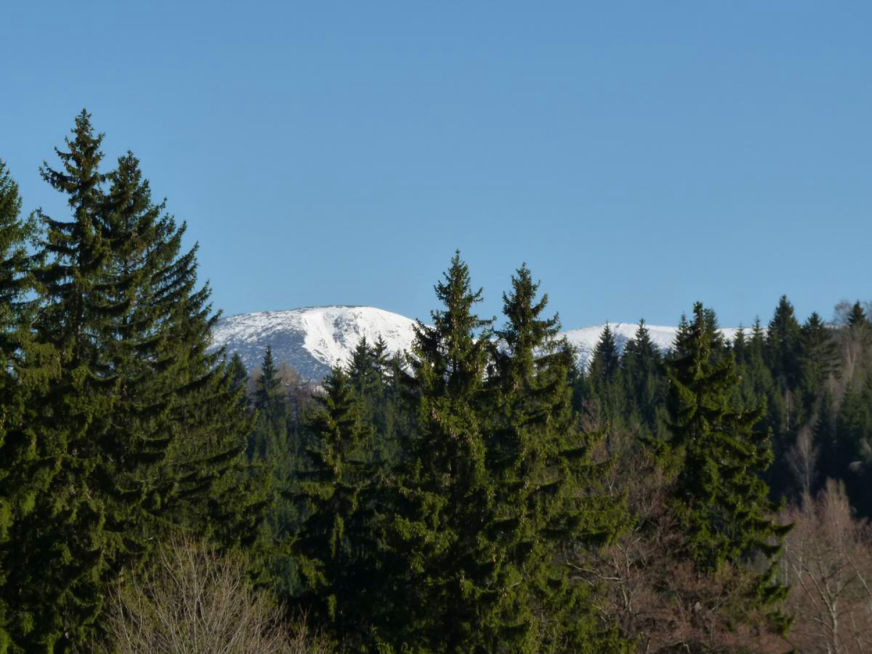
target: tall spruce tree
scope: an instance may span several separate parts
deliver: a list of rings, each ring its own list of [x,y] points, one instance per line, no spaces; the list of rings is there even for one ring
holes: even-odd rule
[[[209,285],[197,287],[196,248],[181,250],[186,227],[165,212],[165,203],[153,204],[150,187],[135,156],[127,152],[108,176],[110,184],[101,216],[104,235],[110,250],[101,278],[105,288],[114,289],[109,299],[122,308],[113,317],[102,350],[108,352],[117,409],[104,451],[121,441],[128,450],[125,461],[145,460],[154,486],[152,504],[162,522],[226,534],[221,540],[252,539],[253,516],[239,516],[262,501],[261,490],[248,489],[257,496],[256,500],[245,491],[252,480],[244,468],[243,450],[251,427],[233,371],[220,352],[210,353],[211,329],[218,316],[211,314]],[[244,527],[241,533],[229,535],[230,525]],[[230,524],[230,512],[238,519]]]
[[[792,390],[797,387],[800,379],[799,353],[801,345],[801,327],[795,316],[794,309],[786,296],[782,296],[769,324],[767,332],[767,357],[773,376],[782,388]]]
[[[590,396],[594,399],[599,423],[605,428],[607,435],[607,449],[612,450],[613,433],[623,414],[623,399],[620,362],[620,355],[614,333],[610,325],[606,324],[594,349],[587,375],[587,385]]]
[[[782,296],[771,320],[768,326],[765,351],[767,363],[771,372],[783,408],[782,419],[777,427],[773,429],[773,448],[776,460],[782,462],[787,452],[794,442],[796,433],[803,414],[799,389],[801,378],[801,364],[800,360],[801,342],[801,327],[795,316],[793,307],[786,296]],[[784,481],[775,481],[775,485],[780,489],[785,485]]]
[[[805,422],[812,422],[819,410],[820,400],[823,395],[827,381],[837,373],[839,360],[838,343],[831,329],[826,325],[818,314],[814,311],[802,327],[800,359],[801,384]]]
[[[72,216],[64,222],[40,213],[43,230],[35,278],[41,301],[35,323],[36,340],[58,352],[59,368],[57,378],[41,400],[41,411],[35,421],[43,446],[60,461],[43,503],[38,503],[29,516],[31,536],[22,543],[27,564],[39,572],[20,603],[29,611],[25,650],[65,651],[88,640],[98,629],[106,585],[127,569],[135,571],[146,558],[150,544],[168,527],[176,525],[224,536],[227,543],[252,533],[258,512],[247,513],[235,507],[253,508],[239,464],[249,424],[220,353],[207,353],[214,316],[210,316],[208,287],[196,288],[196,250],[179,255],[184,228],[151,202],[149,184],[142,177],[137,160],[128,152],[109,176],[100,171],[102,135],[95,135],[87,112],[80,113],[65,151],[57,150],[62,168],[42,167],[43,176],[50,185],[67,196]],[[239,519],[235,524],[226,519],[234,508]]]
[[[65,651],[90,636],[103,606],[103,588],[109,567],[107,553],[115,550],[108,531],[105,496],[91,487],[101,455],[93,432],[103,430],[111,415],[111,401],[105,383],[107,372],[99,358],[100,338],[115,307],[104,307],[99,296],[100,274],[106,262],[107,246],[98,220],[103,200],[103,175],[100,171],[102,135],[94,134],[88,113],[82,112],[76,119],[71,138],[66,139],[67,150],[56,149],[62,165],[58,171],[44,164],[41,174],[51,187],[67,196],[71,216],[68,221],[56,220],[39,211],[43,232],[40,245],[41,266],[34,272],[42,302],[35,324],[36,338],[45,346],[58,350],[60,372],[43,397],[37,430],[44,448],[59,460],[58,468],[44,497],[30,513],[19,543],[19,564],[32,572],[19,600],[20,612],[27,615],[21,634],[21,644],[26,651]]]
[[[336,367],[324,381],[322,395],[316,396],[317,407],[310,423],[311,433],[304,451],[304,461],[299,474],[297,499],[302,502],[303,520],[292,541],[292,552],[303,583],[302,591],[296,599],[308,614],[327,630],[336,642],[358,652],[370,641],[371,617],[378,609],[374,591],[377,584],[375,555],[378,547],[373,539],[371,490],[373,481],[372,467],[367,460],[372,443],[372,430],[361,421],[360,404],[355,397],[347,373]]]
[[[669,365],[671,437],[669,450],[677,470],[674,498],[674,506],[685,531],[687,551],[702,571],[716,571],[725,563],[744,564],[761,555],[767,563],[766,570],[755,577],[753,602],[760,606],[777,605],[787,590],[775,580],[775,567],[786,527],[776,524],[772,516],[776,508],[768,498],[768,489],[760,476],[772,462],[772,455],[767,435],[754,429],[761,415],[759,410],[737,407],[731,402],[738,379],[733,357],[724,353],[712,320],[700,302],[694,306],[693,318],[677,336],[675,357]]]
[[[268,471],[271,490],[266,511],[264,541],[260,544],[267,569],[261,570],[264,583],[271,584],[278,594],[286,596],[297,586],[298,581],[291,557],[288,539],[299,524],[299,513],[295,501],[289,495],[299,469],[300,446],[292,425],[291,408],[287,391],[283,386],[281,372],[275,364],[272,349],[268,346],[264,354],[259,375],[255,379],[253,403],[256,414],[253,431],[249,443],[249,457],[259,469]]]
[[[627,342],[621,357],[621,370],[627,395],[624,405],[637,415],[641,424],[648,432],[648,436],[656,436],[663,418],[660,414],[663,400],[665,379],[662,369],[662,355],[651,339],[644,320],[640,320],[639,325],[633,338]]]
[[[572,409],[571,377],[575,355],[566,341],[558,339],[559,323],[557,316],[546,317],[547,295],[537,297],[538,286],[525,265],[512,277],[512,292],[503,295],[505,327],[499,331],[492,378],[492,406],[487,438],[487,464],[494,492],[488,534],[497,543],[496,564],[490,584],[496,601],[486,606],[480,630],[482,651],[529,652],[567,651],[586,652],[620,652],[624,644],[599,621],[591,587],[571,581],[565,555],[577,548],[594,547],[606,541],[619,530],[622,514],[618,504],[606,497],[596,480],[600,471],[590,458],[595,436],[580,431],[578,417]]]
[[[289,434],[289,405],[282,389],[282,383],[272,353],[271,347],[267,346],[261,365],[260,375],[256,377],[253,403],[258,415],[249,447],[249,456],[257,459],[279,464],[278,459],[292,455]]]
[[[28,242],[35,236],[35,223],[20,217],[21,202],[17,187],[4,162],[0,161],[0,504],[0,653],[22,651],[33,641],[29,635],[42,608],[35,599],[47,580],[40,569],[28,567],[33,561],[30,548],[38,538],[34,530],[43,528],[39,520],[32,519],[37,505],[45,506],[48,487],[61,465],[58,452],[41,437],[36,420],[41,411],[41,400],[57,372],[57,359],[52,347],[37,347],[30,332],[34,303],[29,297],[31,261],[27,251]]]
[[[348,366],[349,381],[359,401],[363,420],[374,428],[376,439],[373,445],[372,458],[381,460],[387,464],[393,461],[399,456],[398,448],[398,413],[396,393],[392,392],[392,372],[391,363],[387,351],[387,344],[380,335],[372,345],[365,337],[361,338],[354,350]]]
[[[402,481],[402,503],[392,525],[393,548],[405,559],[407,572],[398,586],[395,606],[404,605],[409,612],[387,637],[397,649],[411,647],[418,651],[469,651],[480,639],[482,604],[495,602],[489,584],[496,566],[497,548],[484,534],[492,491],[487,473],[485,442],[481,417],[490,321],[480,319],[472,310],[481,299],[481,291],[472,290],[468,268],[456,252],[443,280],[434,287],[443,308],[431,313],[432,327],[418,322],[412,356],[414,393],[417,399],[417,427],[410,443]]]
[[[614,333],[610,325],[606,324],[595,347],[591,360],[590,371],[591,378],[597,383],[606,384],[614,380],[619,371],[620,357]]]
[[[281,388],[281,382],[278,376],[278,371],[272,353],[271,346],[267,345],[261,367],[260,375],[256,381],[254,402],[255,408],[261,411],[272,411],[280,398]]]

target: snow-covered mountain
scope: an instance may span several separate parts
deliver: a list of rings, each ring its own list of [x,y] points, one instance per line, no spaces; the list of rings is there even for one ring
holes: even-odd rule
[[[391,353],[410,349],[412,342],[414,321],[401,315],[371,307],[327,306],[234,315],[219,321],[213,332],[213,346],[225,347],[228,353],[238,353],[249,371],[261,364],[267,346],[271,346],[276,362],[287,362],[306,379],[321,380],[333,365],[346,363],[362,336],[373,344],[380,335],[385,341]]]
[[[213,334],[213,346],[225,347],[228,353],[238,353],[250,371],[260,365],[267,346],[271,346],[276,361],[290,363],[305,379],[321,380],[333,365],[347,363],[353,350],[363,336],[372,343],[381,335],[391,353],[407,350],[412,346],[414,321],[404,316],[372,307],[329,306],[233,315],[218,322]],[[587,363],[605,325],[597,325],[563,332],[570,343],[577,348],[580,362]],[[672,347],[677,327],[647,325],[652,341],[663,350]],[[610,323],[619,349],[634,335],[638,325],[634,323]],[[731,340],[735,335],[737,329],[722,329],[723,334]]]
[[[577,350],[579,359],[584,365],[588,362],[601,335],[605,325],[597,325],[561,332]],[[678,328],[674,326],[646,325],[650,339],[660,350],[665,351],[672,348]],[[638,323],[610,323],[609,325],[614,335],[618,349],[622,350],[627,341],[633,338],[638,328]],[[727,340],[732,341],[739,329],[735,328],[723,328],[718,330]]]

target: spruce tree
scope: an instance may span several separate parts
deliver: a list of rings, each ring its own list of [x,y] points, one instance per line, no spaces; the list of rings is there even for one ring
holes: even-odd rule
[[[512,293],[503,295],[505,327],[497,331],[498,343],[491,380],[493,408],[488,422],[487,463],[494,491],[488,534],[497,544],[495,569],[490,583],[496,601],[486,606],[480,632],[483,651],[539,652],[554,651],[621,651],[622,643],[600,623],[591,587],[570,580],[570,567],[564,559],[566,552],[604,544],[618,531],[623,517],[617,502],[608,499],[596,480],[601,472],[590,460],[595,437],[580,431],[578,419],[571,406],[571,378],[575,355],[565,340],[558,339],[559,323],[557,316],[546,317],[547,295],[537,297],[538,286],[525,265],[512,278]]]
[[[249,424],[220,353],[208,353],[214,321],[208,303],[209,287],[196,288],[196,249],[179,255],[184,229],[153,202],[135,156],[126,154],[109,176],[100,171],[102,135],[95,135],[88,113],[79,114],[66,150],[57,150],[62,168],[42,167],[43,178],[67,197],[71,215],[66,221],[39,214],[43,227],[34,277],[41,298],[34,324],[35,338],[41,346],[58,352],[58,375],[42,398],[34,422],[42,447],[60,462],[43,501],[35,504],[19,544],[22,568],[37,570],[38,579],[28,584],[19,604],[28,617],[25,650],[65,651],[88,640],[98,630],[106,586],[126,570],[133,572],[144,562],[153,543],[167,528],[183,526],[220,536],[226,544],[250,537],[259,518],[253,493],[245,492],[250,476],[239,467]],[[239,518],[236,523],[226,519],[232,511]]]
[[[761,415],[759,410],[736,407],[730,402],[739,379],[732,355],[724,355],[719,336],[701,303],[694,305],[693,319],[679,335],[676,344],[676,355],[669,365],[671,437],[669,450],[677,470],[674,498],[674,507],[684,528],[687,551],[702,571],[717,571],[725,563],[744,564],[761,555],[767,562],[767,569],[755,577],[753,602],[760,606],[775,605],[785,596],[785,589],[774,578],[777,558],[786,528],[776,524],[772,516],[776,508],[768,498],[768,489],[760,476],[773,461],[767,434],[754,430]]]
[[[38,541],[34,530],[45,528],[40,519],[33,519],[36,507],[45,505],[49,486],[61,463],[59,453],[41,436],[36,419],[42,411],[41,400],[57,373],[57,358],[52,347],[38,347],[29,331],[35,305],[28,296],[32,263],[27,251],[28,243],[35,234],[35,223],[20,217],[21,202],[17,187],[4,162],[0,160],[0,364],[0,522],[0,652],[22,651],[35,641],[30,635],[43,608],[38,601],[39,593],[49,581],[39,567],[32,567],[31,546]]]
[[[595,347],[591,361],[590,368],[590,376],[596,381],[605,385],[613,380],[618,373],[620,362],[620,358],[613,330],[609,324],[606,324]]]
[[[359,402],[363,421],[372,427],[376,435],[371,457],[388,464],[398,458],[398,396],[392,390],[392,367],[387,352],[387,344],[380,335],[375,343],[370,345],[366,338],[362,337],[355,348],[348,366],[349,381]]]
[[[598,410],[599,423],[605,428],[607,435],[607,445],[610,452],[612,451],[613,433],[623,414],[623,399],[620,363],[620,357],[614,333],[610,326],[606,324],[596,345],[591,359],[587,376],[587,386]]]
[[[793,306],[783,295],[768,326],[766,342],[766,360],[784,405],[784,427],[775,431],[773,435],[776,458],[780,460],[784,453],[794,441],[794,435],[802,414],[802,408],[796,393],[801,381],[801,370],[800,355],[802,334],[800,325],[795,316]]]
[[[281,390],[281,382],[278,376],[278,372],[274,360],[271,347],[268,345],[265,351],[263,360],[261,366],[261,373],[256,382],[255,387],[254,405],[257,410],[262,411],[271,411],[279,398]]]
[[[624,405],[636,413],[642,425],[647,429],[649,436],[656,436],[662,419],[660,413],[663,397],[664,376],[662,370],[662,357],[660,351],[652,341],[644,320],[640,320],[638,328],[633,338],[628,341],[621,356],[621,369],[627,396]]]
[[[231,357],[229,365],[234,390],[243,393],[242,402],[243,407],[247,405],[247,390],[249,378],[248,372],[242,359],[238,352],[234,352]]]
[[[393,606],[406,612],[387,637],[398,650],[404,645],[422,651],[469,651],[480,635],[482,605],[495,602],[490,585],[498,554],[496,546],[484,533],[492,491],[487,474],[485,440],[481,421],[484,379],[489,343],[489,321],[480,319],[472,310],[481,299],[481,291],[472,290],[468,268],[456,252],[443,279],[434,289],[444,308],[431,313],[432,327],[418,322],[412,354],[413,388],[416,398],[417,426],[410,443],[401,482],[402,502],[389,532],[393,549],[405,559],[407,572],[399,583]]]
[[[289,405],[282,391],[282,383],[273,358],[271,346],[267,346],[261,366],[260,375],[256,378],[253,402],[257,415],[255,426],[249,447],[249,457],[278,464],[277,459],[291,455],[291,445],[289,437]]]
[[[860,302],[856,301],[852,306],[847,318],[847,325],[852,328],[868,326],[868,319]]]
[[[303,520],[291,543],[294,560],[303,583],[303,590],[296,599],[307,613],[328,631],[334,640],[358,651],[368,643],[372,616],[378,609],[373,592],[377,584],[374,558],[377,546],[372,537],[371,468],[367,461],[373,433],[361,420],[359,405],[345,372],[336,367],[323,382],[323,394],[316,396],[317,408],[310,422],[311,433],[305,448],[296,497],[302,504]]]
[[[101,307],[112,308],[105,326],[99,333],[101,367],[108,370],[105,383],[111,384],[112,416],[99,441],[107,482],[127,491],[117,501],[130,516],[116,521],[124,539],[151,522],[155,525],[142,535],[145,542],[151,542],[158,525],[198,526],[226,544],[253,539],[260,512],[247,510],[263,503],[263,490],[249,487],[260,483],[245,470],[243,452],[251,426],[235,378],[222,353],[208,353],[215,316],[210,313],[208,286],[197,287],[196,248],[182,252],[185,226],[166,213],[165,203],[153,204],[150,187],[135,156],[129,152],[118,159],[117,167],[106,177],[110,184],[98,216],[107,251],[96,294]],[[143,506],[134,513],[132,497],[138,497]],[[240,526],[239,534],[229,531]]]
[[[19,565],[31,571],[32,576],[22,591],[18,609],[29,617],[22,626],[21,645],[28,651],[64,651],[90,636],[103,606],[103,587],[115,545],[107,529],[106,495],[94,491],[91,482],[101,455],[93,431],[103,429],[111,417],[111,400],[104,383],[107,372],[99,359],[99,340],[114,307],[104,307],[99,296],[101,271],[106,262],[107,246],[98,220],[103,200],[103,175],[100,171],[102,135],[94,134],[88,113],[82,112],[76,119],[71,138],[66,139],[67,150],[56,149],[62,165],[58,171],[45,164],[40,173],[50,186],[67,196],[71,219],[58,221],[41,212],[40,267],[34,271],[41,302],[35,324],[36,337],[43,346],[57,349],[60,369],[57,378],[40,400],[43,407],[37,428],[43,447],[61,463],[45,494],[29,514],[18,543]]]
[[[818,314],[814,311],[802,327],[800,359],[801,385],[803,398],[804,418],[806,422],[813,421],[815,413],[819,410],[820,399],[824,391],[826,382],[837,373],[839,360],[838,344],[831,329],[824,323]]]

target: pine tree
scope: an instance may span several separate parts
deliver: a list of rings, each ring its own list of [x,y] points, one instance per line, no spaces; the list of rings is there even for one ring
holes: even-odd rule
[[[208,353],[215,316],[211,315],[209,286],[197,287],[196,248],[182,252],[185,227],[165,212],[165,203],[153,204],[150,187],[135,156],[129,152],[118,160],[117,168],[107,175],[110,187],[98,216],[108,255],[98,277],[100,306],[113,307],[107,327],[100,331],[100,352],[112,386],[113,416],[100,446],[105,459],[123,461],[128,469],[114,467],[105,474],[111,479],[148,478],[147,513],[128,520],[141,528],[151,516],[160,523],[200,527],[226,543],[252,539],[264,490],[251,488],[264,480],[253,478],[245,468],[243,452],[251,425],[244,408],[243,394],[221,352]]]
[[[249,423],[221,353],[207,353],[215,317],[210,315],[208,287],[196,288],[196,249],[179,255],[184,229],[151,200],[149,187],[133,154],[122,156],[111,175],[100,173],[102,135],[95,135],[87,112],[78,116],[67,151],[58,150],[62,169],[42,168],[45,181],[68,197],[71,219],[63,222],[40,213],[43,231],[35,277],[41,300],[34,330],[40,345],[58,350],[58,377],[41,400],[41,410],[35,421],[43,446],[61,462],[43,503],[38,503],[28,519],[30,532],[39,531],[40,537],[26,536],[19,546],[25,553],[22,566],[38,570],[39,579],[28,584],[21,610],[30,612],[25,649],[66,650],[89,639],[99,626],[106,585],[125,570],[136,570],[145,560],[156,537],[171,525],[196,528],[229,544],[250,537],[259,518],[255,490],[245,491],[253,482],[240,465]]]
[[[387,353],[387,344],[380,335],[375,343],[370,345],[365,337],[361,338],[352,354],[348,367],[349,381],[359,402],[363,421],[372,427],[376,435],[371,458],[380,460],[388,464],[398,457],[397,395],[391,392],[392,380],[391,362]]]
[[[488,520],[489,497],[492,493],[486,467],[486,456],[481,411],[490,322],[473,314],[473,306],[481,300],[481,291],[472,291],[468,268],[456,252],[443,279],[434,289],[444,308],[431,313],[432,327],[418,322],[412,356],[414,392],[417,398],[417,424],[404,466],[399,511],[391,525],[392,549],[405,559],[407,572],[392,603],[401,616],[386,639],[399,649],[402,643],[423,651],[465,651],[479,638],[479,617],[483,603],[494,602],[487,587],[495,569],[496,546],[481,533]]]
[[[610,452],[612,451],[613,433],[623,414],[622,391],[623,382],[620,376],[620,357],[614,333],[609,324],[604,327],[593,353],[587,376],[587,385],[591,396],[594,400],[600,424],[605,428],[607,435],[607,445]]]
[[[58,454],[40,436],[35,419],[41,411],[40,400],[47,390],[47,384],[55,379],[57,361],[52,348],[37,347],[30,335],[33,305],[27,296],[30,286],[28,277],[32,263],[27,251],[28,242],[34,237],[36,227],[32,220],[22,220],[19,214],[21,203],[17,185],[12,179],[4,162],[0,161],[0,364],[0,509],[0,652],[19,651],[28,643],[27,633],[33,626],[34,616],[41,608],[31,602],[31,584],[39,588],[45,581],[41,570],[26,567],[30,561],[28,548],[34,541],[33,527],[40,522],[32,519],[35,507],[46,502],[47,489],[60,466]]]
[[[626,344],[621,359],[621,369],[627,396],[624,404],[636,413],[651,437],[656,435],[662,420],[659,409],[662,403],[664,376],[662,372],[662,357],[656,346],[652,341],[644,320],[640,320],[636,333]]]
[[[39,342],[58,351],[60,369],[57,378],[40,400],[43,408],[36,427],[43,449],[60,463],[45,495],[40,497],[18,534],[18,563],[30,576],[19,598],[19,612],[23,617],[19,643],[26,651],[65,651],[74,643],[84,641],[92,631],[103,606],[103,586],[109,565],[105,553],[116,550],[107,531],[106,501],[102,493],[94,493],[88,482],[94,474],[100,456],[93,430],[102,430],[111,417],[111,399],[103,384],[107,372],[99,360],[99,334],[105,330],[112,308],[104,308],[99,297],[99,276],[107,257],[107,246],[99,224],[104,176],[99,170],[102,135],[95,135],[86,112],[78,116],[66,151],[56,150],[63,167],[57,171],[44,164],[40,172],[49,185],[67,196],[71,215],[69,221],[60,221],[38,212],[43,228],[39,256],[42,264],[34,272],[42,302],[34,327]]]
[[[731,407],[731,397],[739,379],[733,357],[723,353],[718,335],[701,304],[694,306],[694,318],[678,336],[676,356],[669,367],[671,432],[670,450],[678,469],[673,503],[685,530],[687,551],[702,571],[716,571],[725,563],[740,564],[760,555],[770,563],[766,571],[756,577],[754,602],[761,606],[778,604],[786,592],[774,579],[775,567],[785,529],[773,521],[774,506],[768,498],[768,489],[760,476],[773,461],[767,435],[754,430],[761,411]]]
[[[364,335],[358,343],[352,353],[348,368],[349,379],[355,390],[361,397],[374,395],[381,382],[380,373],[380,365],[384,362],[378,361],[376,352],[369,344]]]
[[[866,315],[860,302],[856,301],[852,306],[847,318],[847,325],[852,328],[868,326],[868,320]]]
[[[256,469],[267,471],[270,484],[263,537],[257,548],[263,559],[263,569],[259,570],[263,583],[271,585],[278,594],[286,597],[299,584],[292,560],[288,540],[299,524],[299,512],[295,502],[289,495],[300,468],[300,447],[291,419],[291,409],[288,394],[283,387],[282,374],[275,364],[271,347],[267,346],[255,383],[253,405],[256,413],[253,430],[249,442],[249,457]]]
[[[491,380],[494,410],[488,425],[487,458],[494,491],[488,535],[497,543],[495,568],[490,582],[496,601],[488,606],[479,631],[483,651],[541,652],[550,651],[621,651],[622,643],[600,624],[590,587],[570,581],[569,568],[559,556],[575,547],[596,547],[615,535],[622,521],[618,505],[605,497],[595,478],[602,472],[589,459],[595,437],[581,432],[571,404],[571,376],[575,357],[566,340],[558,340],[559,322],[557,316],[543,317],[548,295],[537,298],[538,287],[525,265],[512,277],[512,293],[503,295],[506,326],[497,332],[498,343]]]
[[[243,394],[242,406],[247,406],[247,401],[246,396],[249,378],[247,369],[238,352],[234,352],[230,359],[229,366],[234,390]]]
[[[783,295],[768,326],[766,344],[766,359],[775,382],[783,398],[786,411],[785,416],[785,433],[774,433],[776,450],[782,450],[786,442],[793,442],[788,433],[796,428],[798,415],[802,413],[797,406],[797,400],[794,393],[799,386],[801,379],[800,353],[802,333],[800,325],[795,316],[793,306]]]
[[[614,333],[609,324],[606,324],[595,347],[591,361],[590,368],[590,374],[593,379],[603,384],[613,381],[618,372],[620,364],[620,358]]]
[[[273,358],[271,346],[267,346],[261,366],[261,373],[255,384],[255,388],[254,405],[257,410],[271,412],[280,398],[281,388],[281,382],[278,376],[278,372]]]
[[[295,562],[303,582],[303,591],[297,599],[309,616],[325,627],[336,641],[358,650],[368,641],[371,624],[369,616],[377,609],[371,596],[376,585],[374,557],[377,547],[372,538],[371,467],[366,460],[372,441],[372,431],[361,422],[359,403],[355,398],[347,374],[337,367],[323,382],[324,392],[316,398],[318,406],[311,420],[311,435],[305,450],[297,497],[303,504],[304,519],[291,544]]]
[[[820,399],[825,389],[826,382],[837,373],[839,360],[838,344],[832,332],[822,320],[818,314],[814,311],[802,327],[800,360],[801,380],[805,421],[812,421],[819,407]]]
[[[284,459],[291,454],[292,447],[289,436],[289,406],[282,390],[282,383],[272,353],[271,347],[267,346],[261,366],[260,375],[256,378],[253,402],[257,415],[254,431],[249,446],[249,457],[276,464],[279,458]]]

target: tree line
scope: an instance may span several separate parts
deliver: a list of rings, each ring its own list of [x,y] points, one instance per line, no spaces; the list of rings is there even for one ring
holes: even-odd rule
[[[210,288],[196,281],[196,249],[183,249],[184,228],[155,200],[134,154],[126,153],[108,173],[102,169],[101,138],[82,111],[54,166],[42,165],[42,178],[68,200],[68,215],[22,214],[17,185],[0,164],[0,469],[0,652],[137,651],[172,651],[212,624],[251,638],[236,651],[305,651],[279,642],[305,617],[314,651],[395,652],[786,652],[799,643],[808,651],[848,651],[870,619],[862,583],[872,563],[866,528],[850,511],[869,512],[863,478],[869,453],[870,325],[861,304],[850,306],[835,327],[814,315],[802,326],[784,297],[767,329],[758,324],[729,342],[718,332],[715,313],[698,302],[682,321],[672,350],[658,352],[643,325],[622,350],[606,328],[589,365],[581,369],[531,271],[523,264],[511,277],[499,321],[476,314],[482,296],[458,252],[435,288],[438,305],[427,324],[418,322],[411,352],[389,356],[385,342],[360,341],[350,361],[314,387],[266,351],[260,369],[250,376],[238,358],[210,351]],[[835,566],[842,572],[837,594],[812,592]],[[841,610],[851,614],[824,632],[806,626]],[[813,541],[851,544],[814,551]],[[226,599],[238,587],[242,605]]]

